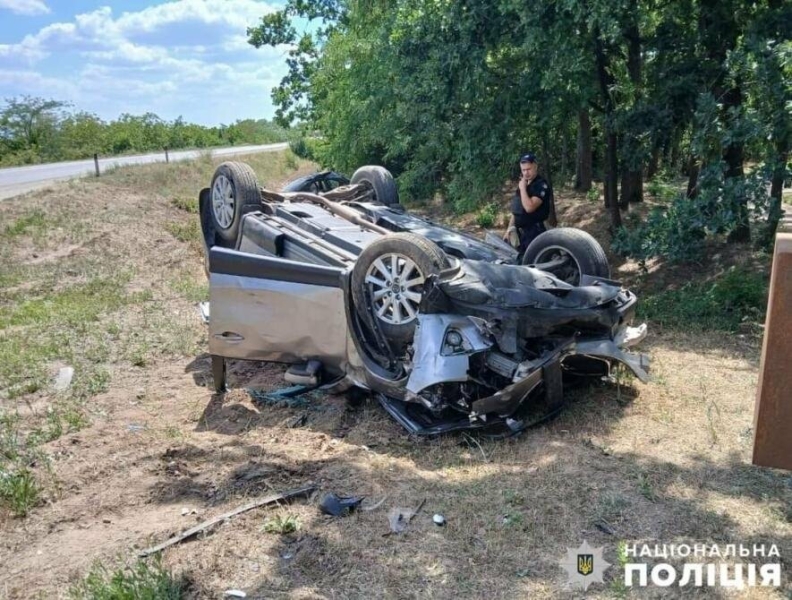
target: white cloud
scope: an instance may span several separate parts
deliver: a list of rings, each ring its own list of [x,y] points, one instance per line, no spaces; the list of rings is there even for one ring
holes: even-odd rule
[[[34,16],[43,14],[47,14],[51,12],[46,3],[41,0],[0,0],[0,9],[6,9],[16,14],[30,16]]]
[[[167,120],[183,114],[187,120],[209,124],[228,123],[240,118],[259,118],[272,115],[270,92],[286,71],[283,49],[264,48],[256,50],[246,42],[246,28],[257,24],[263,15],[275,9],[272,4],[258,0],[173,0],[134,12],[115,14],[109,6],[78,15],[68,22],[53,23],[15,43],[0,45],[0,56],[8,69],[15,58],[30,67],[36,65],[41,73],[37,78],[28,70],[0,72],[0,82],[7,81],[11,94],[29,94],[68,100],[80,109],[98,113],[103,119],[115,118],[123,112],[155,112]],[[48,79],[61,82],[49,87],[41,82]]]
[[[20,70],[0,69],[0,86],[4,89],[23,89],[25,94],[47,98],[54,97],[64,100],[71,101],[78,91],[77,86],[70,82],[59,78],[44,76],[37,72],[29,70]]]

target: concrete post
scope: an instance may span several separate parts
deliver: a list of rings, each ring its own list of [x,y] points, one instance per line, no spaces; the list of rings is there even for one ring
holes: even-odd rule
[[[755,409],[753,461],[755,465],[773,467],[792,470],[792,219],[788,218],[780,223],[776,236],[764,337]]]

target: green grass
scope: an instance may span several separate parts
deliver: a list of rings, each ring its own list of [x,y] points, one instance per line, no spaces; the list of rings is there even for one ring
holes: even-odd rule
[[[69,597],[73,600],[178,600],[184,597],[188,583],[182,578],[178,578],[162,566],[159,558],[148,562],[142,560],[131,566],[118,568],[111,570],[100,563],[95,564],[83,580],[69,589]]]
[[[14,514],[18,516],[24,516],[37,504],[40,497],[40,487],[28,467],[32,462],[41,458],[38,452],[29,446],[20,431],[20,419],[17,414],[0,412],[0,501]]]
[[[182,242],[201,242],[201,233],[198,219],[193,219],[186,223],[184,223],[173,221],[165,224],[165,229],[178,240]]]
[[[0,303],[0,330],[5,330],[0,333],[0,389],[5,389],[8,399],[36,392],[47,386],[49,363],[56,360],[75,366],[76,380],[72,388],[72,395],[84,399],[106,388],[110,376],[93,366],[107,360],[111,353],[110,342],[106,340],[104,331],[96,325],[102,316],[129,305],[142,303],[151,299],[151,291],[127,293],[126,286],[132,274],[126,273],[112,277],[100,277],[63,289],[37,295],[28,294],[28,299]]]
[[[194,161],[181,161],[168,164],[161,163],[149,165],[122,167],[116,169],[97,180],[114,186],[132,187],[137,192],[148,190],[167,199],[176,206],[190,212],[191,201],[184,199],[194,199],[197,204],[198,191],[203,187],[209,187],[215,169],[223,160],[214,160],[207,152]],[[275,181],[283,179],[284,175],[298,168],[306,162],[296,157],[293,152],[267,152],[233,157],[232,161],[245,162],[253,168],[262,187],[273,187]]]
[[[40,502],[56,477],[42,445],[89,426],[88,400],[110,389],[114,368],[145,367],[164,357],[193,355],[205,347],[205,333],[195,310],[184,310],[184,301],[192,303],[208,298],[208,284],[189,267],[192,259],[185,259],[180,267],[170,270],[151,255],[144,261],[128,261],[128,246],[118,245],[112,235],[102,241],[108,245],[94,252],[91,245],[79,252],[58,253],[60,246],[102,235],[102,225],[110,223],[119,230],[139,223],[139,206],[132,204],[115,206],[100,215],[64,201],[45,208],[33,200],[20,212],[0,214],[0,298],[0,511],[23,515]],[[171,215],[156,226],[200,251],[197,191],[208,185],[218,163],[205,152],[197,161],[115,169],[96,180],[91,178],[67,184],[68,194],[97,199],[99,207],[109,194],[129,190],[140,198],[167,207]],[[236,158],[252,165],[262,185],[282,181],[295,168],[305,164],[288,151]],[[74,368],[74,376],[68,389],[56,392],[52,387],[53,376],[63,365]],[[31,249],[38,253],[41,261],[28,261]],[[292,522],[287,518],[282,526],[288,528]]]
[[[204,279],[198,280],[189,272],[185,272],[175,279],[170,282],[170,287],[178,294],[189,302],[199,302],[208,300],[209,294],[208,282]]]
[[[298,515],[288,514],[290,515],[277,515],[267,518],[262,528],[265,533],[271,533],[283,535],[293,533],[301,529],[302,524]]]
[[[191,214],[198,214],[199,210],[198,199],[193,197],[179,197],[171,199],[171,204],[175,207]]]
[[[34,280],[34,287],[23,294],[10,294],[3,298],[0,309],[0,389],[7,400],[47,391],[52,377],[53,363],[70,365],[76,370],[69,389],[54,395],[46,410],[31,413],[23,426],[15,413],[0,410],[0,503],[14,514],[24,516],[41,499],[41,484],[28,466],[34,463],[46,466],[47,462],[38,450],[38,446],[88,426],[89,420],[84,407],[88,399],[107,390],[111,379],[110,373],[103,365],[110,358],[111,350],[104,328],[98,325],[101,318],[129,304],[142,302],[150,298],[150,292],[128,293],[125,287],[132,277],[129,272],[111,277],[99,277],[61,289],[52,290],[40,281]]]
[[[6,470],[0,466],[0,497],[13,513],[18,516],[26,516],[30,509],[38,503],[40,495],[40,489],[31,471],[26,468],[22,468],[14,470]]]
[[[131,273],[124,273],[114,277],[97,277],[86,283],[79,284],[13,305],[0,308],[0,328],[33,325],[42,326],[83,324],[96,321],[99,315],[114,310],[131,303],[137,303],[150,299],[150,292],[126,293],[126,285],[132,277]]]
[[[5,227],[5,235],[11,237],[18,237],[31,234],[36,231],[42,231],[47,225],[47,219],[43,210],[36,209],[29,213],[19,218],[13,223]]]
[[[638,317],[671,329],[690,331],[718,330],[723,331],[736,331],[743,321],[763,322],[767,303],[769,283],[765,274],[734,267],[713,281],[703,282],[690,282],[677,289],[664,291],[641,298],[637,311]]]

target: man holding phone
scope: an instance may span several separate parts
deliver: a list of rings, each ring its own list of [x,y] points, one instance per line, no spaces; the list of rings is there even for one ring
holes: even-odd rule
[[[535,154],[530,152],[521,156],[520,161],[521,176],[516,193],[511,200],[510,209],[511,215],[508,227],[503,239],[515,246],[520,254],[524,253],[527,247],[538,235],[546,230],[544,222],[549,216],[553,198],[552,189],[545,179],[538,175],[538,162]]]

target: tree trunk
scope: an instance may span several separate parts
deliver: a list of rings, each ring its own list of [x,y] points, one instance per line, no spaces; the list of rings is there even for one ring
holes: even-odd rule
[[[568,181],[567,159],[568,149],[568,136],[566,130],[562,136],[562,148],[560,162],[560,178],[564,186]]]
[[[651,158],[647,168],[646,177],[649,180],[653,179],[657,174],[659,166],[660,155],[662,149],[659,143],[655,145],[655,146],[652,152]]]
[[[608,61],[598,27],[594,29],[595,54],[599,83],[605,106],[604,126],[607,143],[606,152],[605,203],[609,210],[611,225],[611,229],[614,233],[621,226],[621,217],[617,199],[618,172],[617,137],[612,118],[615,111],[614,101],[610,91],[615,82],[612,74],[609,70]]]
[[[642,85],[642,72],[641,39],[637,21],[639,13],[637,0],[631,0],[629,8],[630,22],[625,31],[628,52],[627,63],[628,74],[635,91],[635,103],[640,106]],[[643,165],[642,160],[635,164],[631,164],[629,170],[625,171],[622,180],[622,190],[621,203],[623,208],[628,208],[630,203],[635,203],[643,201]]]
[[[611,220],[611,227],[613,231],[621,227],[621,221],[620,208],[618,202],[618,145],[616,133],[612,131],[612,125],[607,125],[609,131],[607,137],[606,160],[605,201],[605,206],[609,208]]]
[[[642,202],[643,184],[643,174],[639,171],[624,171],[622,175],[621,186],[621,199],[620,204],[623,209],[629,209],[629,203]]]
[[[548,135],[543,135],[542,140],[541,149],[543,157],[542,161],[544,162],[543,171],[543,176],[550,186],[553,187],[552,166],[548,145],[547,146]],[[554,200],[550,207],[550,213],[547,220],[545,222],[549,227],[557,227],[557,216],[555,208],[555,203]]]
[[[628,171],[626,166],[625,161],[620,161],[622,167],[621,170],[620,187],[619,208],[626,211],[629,210],[629,196],[632,192],[631,188],[632,182],[630,175],[630,171]]]
[[[692,155],[689,160],[688,167],[689,178],[688,181],[686,194],[687,198],[692,199],[696,197],[698,192],[698,177],[700,168],[698,163]]]
[[[735,203],[734,209],[737,215],[737,226],[729,236],[729,240],[735,242],[750,242],[750,230],[747,197],[743,195],[734,199]],[[741,141],[734,141],[727,146],[722,156],[727,164],[726,178],[744,178],[743,164],[744,158],[743,145]],[[723,108],[724,114],[728,114],[729,108],[739,112],[742,102],[742,95],[740,87],[736,86],[727,90],[723,95]]]
[[[786,172],[786,167],[789,157],[788,151],[782,149],[778,155],[771,182],[770,199],[770,203],[768,213],[768,232],[769,236],[774,235],[779,221],[783,213],[782,206],[783,185]]]
[[[588,109],[578,111],[578,122],[577,151],[575,189],[582,192],[588,192],[592,186],[592,174],[593,170],[592,159],[592,138],[591,123]]]

